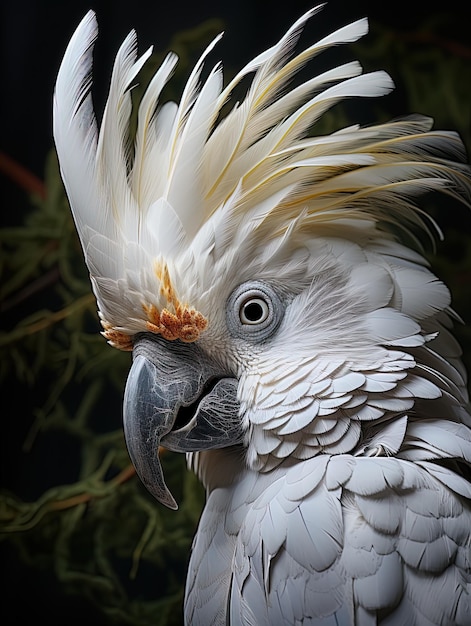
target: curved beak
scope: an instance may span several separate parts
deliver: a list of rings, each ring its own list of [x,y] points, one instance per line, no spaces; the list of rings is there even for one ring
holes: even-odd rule
[[[179,341],[166,341],[162,337],[144,334],[138,337],[133,349],[133,361],[125,387],[123,414],[125,438],[131,460],[142,482],[158,501],[172,509],[179,508],[165,483],[158,452],[160,445],[173,451],[190,452],[231,446],[242,442],[243,436],[240,420],[237,396],[238,382],[207,356],[196,343],[187,344]]]

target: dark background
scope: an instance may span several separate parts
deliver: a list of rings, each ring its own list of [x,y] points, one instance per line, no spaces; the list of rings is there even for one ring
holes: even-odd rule
[[[0,8],[1,77],[1,119],[0,149],[40,176],[43,171],[45,155],[52,145],[51,124],[51,99],[55,78],[61,58],[69,39],[81,19],[90,7],[96,11],[100,30],[97,51],[96,81],[105,83],[117,48],[131,28],[137,29],[141,51],[153,43],[158,50],[164,49],[177,31],[193,27],[212,17],[220,18],[225,24],[225,35],[217,50],[225,64],[241,64],[277,40],[298,17],[317,3],[303,0],[292,0],[279,5],[261,0],[232,2],[219,2],[215,0],[162,2],[145,0],[76,0],[72,2],[27,0],[19,2],[2,0]],[[454,0],[432,7],[432,3],[421,0],[397,0],[393,3],[362,0],[355,2],[331,0],[308,27],[323,33],[366,15],[374,23],[384,24],[400,33],[414,32],[418,25],[435,18],[443,22],[446,37],[469,47],[469,21],[466,3]],[[398,109],[395,114],[408,112]]]
[[[137,29],[140,52],[153,43],[157,50],[165,50],[177,31],[194,27],[211,18],[221,19],[225,35],[217,50],[225,66],[237,68],[277,40],[298,17],[314,3],[294,0],[279,5],[260,1],[220,2],[205,0],[199,2],[113,1],[107,0],[62,2],[53,0],[12,2],[2,1],[0,8],[1,79],[0,118],[0,151],[39,178],[43,179],[46,157],[53,146],[51,127],[51,104],[54,81],[65,48],[76,26],[89,8],[96,10],[100,31],[96,52],[95,79],[98,106],[102,103],[113,59],[118,47],[131,28]],[[361,0],[357,2],[331,0],[321,14],[308,25],[309,41],[357,18],[368,16],[373,27],[385,28],[407,41],[421,31],[421,25],[435,20],[443,25],[436,46],[456,48],[471,64],[468,9],[462,1],[449,1],[432,9],[430,1],[419,0],[383,2]],[[5,626],[23,623],[32,619],[50,624],[105,623],[102,615],[83,599],[64,594],[53,573],[23,566],[8,550],[0,562],[2,581],[0,620]],[[26,428],[24,424],[15,426],[16,412],[11,409],[12,394],[22,394],[20,389],[2,389],[1,420],[9,422],[9,439],[2,442],[2,465],[8,475],[0,478],[10,488],[28,494],[28,481],[33,481],[33,465],[16,472],[17,452]],[[30,209],[28,194],[10,177],[0,170],[1,218],[4,224],[17,225]],[[394,73],[394,59],[387,55],[385,64],[374,67],[389,69],[397,85],[397,93],[389,97],[386,106],[391,117],[410,113],[401,75]],[[465,221],[464,226],[470,232],[469,215],[462,211],[459,218]],[[64,482],[64,476],[58,467],[57,483]],[[469,71],[461,80],[470,81]],[[57,470],[48,467],[49,474]],[[427,62],[423,71],[427,73]]]

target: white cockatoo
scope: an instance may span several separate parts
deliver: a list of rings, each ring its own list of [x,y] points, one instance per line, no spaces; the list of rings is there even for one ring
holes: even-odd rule
[[[160,100],[178,57],[170,52],[154,75],[139,104],[135,133],[130,92],[151,50],[138,57],[135,32],[130,32],[117,53],[102,122],[98,128],[91,99],[92,50],[97,34],[96,16],[90,10],[76,29],[60,67],[54,96],[54,135],[63,178],[97,302],[104,335],[112,346],[134,353],[124,397],[124,428],[129,454],[143,483],[161,504],[178,508],[165,483],[158,455],[159,446],[187,454],[189,466],[203,482],[207,495],[189,562],[184,611],[187,625],[451,626],[471,624],[471,418],[467,411],[466,377],[451,329],[453,318],[448,288],[433,274],[417,243],[417,229],[436,229],[417,203],[423,193],[436,190],[470,203],[471,183],[462,143],[456,133],[432,130],[432,120],[418,115],[366,127],[352,125],[330,134],[315,135],[316,121],[334,104],[348,97],[378,97],[393,90],[392,80],[383,70],[365,74],[354,60],[293,85],[292,78],[306,63],[330,47],[357,41],[369,30],[366,18],[344,26],[301,51],[294,51],[303,25],[321,6],[302,16],[275,45],[255,57],[225,86],[220,63],[202,77],[202,68],[219,37],[208,47],[188,78],[179,103]],[[231,94],[241,82],[248,86],[241,101],[231,102]]]

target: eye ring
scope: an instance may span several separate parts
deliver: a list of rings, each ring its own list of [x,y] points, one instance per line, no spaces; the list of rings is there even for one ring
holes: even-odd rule
[[[228,298],[226,318],[228,330],[232,336],[254,343],[260,343],[271,337],[277,329],[284,315],[286,304],[277,289],[270,284],[262,281],[249,281],[238,286]]]
[[[239,311],[239,318],[242,324],[247,325],[256,325],[261,324],[266,321],[270,314],[270,308],[266,300],[260,297],[250,297],[241,303]]]

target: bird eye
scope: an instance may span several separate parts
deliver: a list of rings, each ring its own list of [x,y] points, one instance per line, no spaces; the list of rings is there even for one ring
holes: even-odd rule
[[[264,322],[268,318],[270,311],[269,306],[265,300],[261,298],[251,298],[242,303],[239,314],[241,323],[244,324],[259,324]]]
[[[232,335],[255,342],[262,342],[274,333],[282,319],[285,306],[279,295],[272,285],[259,281],[251,281],[238,286],[228,299],[227,314],[227,322],[228,328]]]

